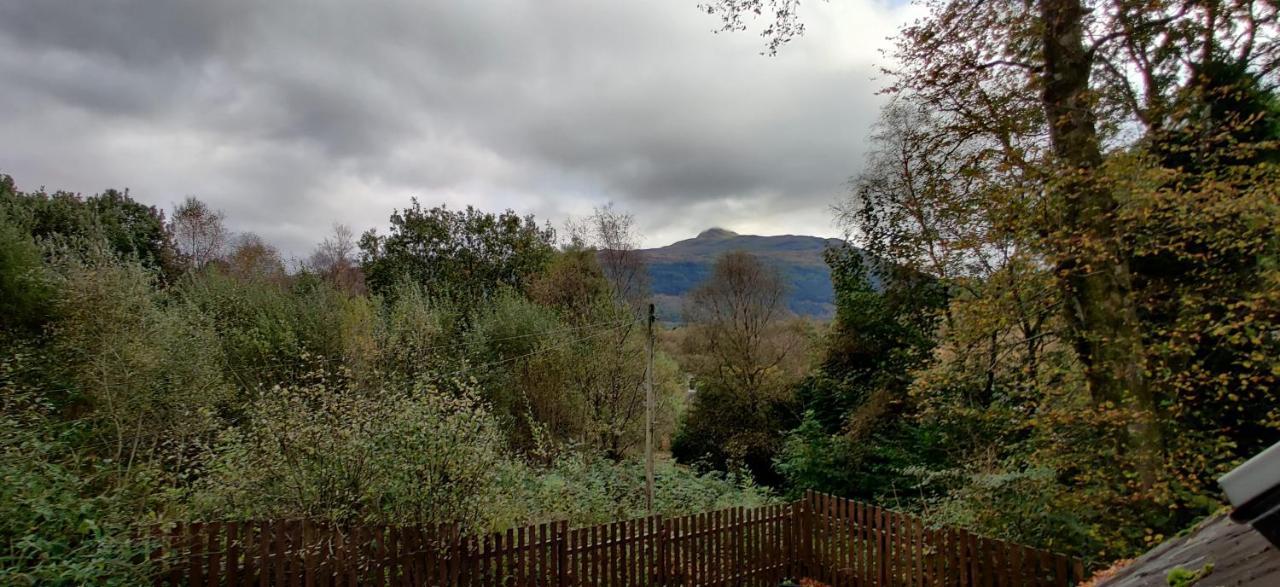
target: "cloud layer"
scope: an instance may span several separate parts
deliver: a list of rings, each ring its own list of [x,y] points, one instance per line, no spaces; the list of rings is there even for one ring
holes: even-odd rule
[[[11,173],[24,188],[47,186],[91,193],[109,187],[129,187],[136,198],[165,208],[191,193],[224,210],[234,230],[256,232],[291,255],[304,255],[337,220],[360,230],[384,225],[390,212],[416,196],[426,204],[517,209],[558,224],[608,201],[636,214],[647,245],[662,245],[716,224],[742,232],[833,234],[828,207],[861,163],[863,140],[880,104],[875,73],[885,39],[909,14],[899,3],[847,0],[804,7],[808,33],[772,58],[759,55],[764,41],[751,34],[711,34],[718,21],[698,11],[694,0],[509,0],[350,2],[346,0],[110,1],[43,0],[0,3],[0,141],[0,172]]]

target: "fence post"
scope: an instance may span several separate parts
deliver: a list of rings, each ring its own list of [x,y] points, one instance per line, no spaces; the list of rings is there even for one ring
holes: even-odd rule
[[[657,567],[658,584],[667,584],[667,533],[669,529],[667,525],[667,519],[662,517],[662,515],[658,515],[657,519],[658,525],[658,544],[656,548],[658,569]]]
[[[807,574],[810,566],[807,538],[809,534],[808,527],[808,515],[810,491],[806,491],[804,498],[790,505],[790,536],[789,553],[790,565],[789,574],[796,576]]]
[[[879,574],[879,585],[884,586],[889,585],[889,570],[890,560],[888,550],[888,523],[889,519],[884,509],[879,508],[875,508],[874,513],[876,517],[877,543],[877,558]]]
[[[815,524],[813,496],[812,490],[806,494],[806,500],[800,504],[800,509],[798,513],[798,523],[799,536],[798,547],[800,551],[800,558],[801,568],[797,574],[810,575],[817,568],[814,560],[813,543],[813,533]]]
[[[555,570],[556,584],[560,587],[567,587],[569,583],[567,538],[566,533],[567,520],[562,520],[554,523],[552,530],[552,549],[555,560]]]
[[[787,556],[787,568],[786,573],[798,577],[805,574],[809,574],[809,549],[805,541],[809,534],[809,508],[808,504],[809,496],[809,491],[805,491],[804,498],[787,505],[787,534],[786,552]]]
[[[789,504],[785,505],[783,511],[786,515],[783,520],[785,541],[784,547],[787,563],[783,571],[785,575],[798,576],[803,572],[803,554],[800,542],[802,521],[803,499]]]

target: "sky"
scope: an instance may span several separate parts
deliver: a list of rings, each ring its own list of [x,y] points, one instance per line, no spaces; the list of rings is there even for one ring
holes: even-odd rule
[[[717,225],[740,233],[839,235],[829,207],[847,194],[846,180],[860,170],[867,136],[881,104],[887,37],[914,15],[912,7],[890,0],[838,0],[804,3],[800,12],[808,32],[771,57],[757,31],[714,34],[719,18],[700,12],[696,0],[468,0],[464,1],[208,0],[17,0],[0,3],[0,169],[13,176],[21,189],[61,189],[89,194],[108,188],[128,188],[134,199],[166,209],[191,194],[222,210],[232,231],[257,233],[290,256],[303,257],[339,221],[358,232],[386,226],[390,212],[411,202],[529,213],[557,227],[606,203],[634,214],[644,246],[661,246]]]

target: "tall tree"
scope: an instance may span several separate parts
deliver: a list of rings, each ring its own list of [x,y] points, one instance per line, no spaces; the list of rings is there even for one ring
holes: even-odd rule
[[[771,389],[772,378],[781,364],[801,347],[796,337],[784,336],[782,327],[791,316],[785,305],[786,284],[776,268],[745,252],[730,252],[718,259],[709,278],[689,295],[686,310],[686,319],[699,334],[692,339],[704,361],[699,369],[705,378],[713,378],[722,386],[745,396],[753,403],[761,400]]]
[[[705,282],[689,294],[685,306],[687,329],[682,345],[685,366],[693,375],[697,394],[672,449],[676,457],[686,462],[702,462],[720,468],[744,464],[761,482],[777,482],[771,462],[781,440],[781,432],[795,423],[791,405],[791,386],[808,367],[807,333],[804,322],[795,319],[785,306],[786,285],[776,268],[746,252],[731,252],[720,257]],[[724,418],[725,413],[734,413],[734,418]]]
[[[357,244],[353,233],[349,227],[340,223],[334,223],[330,234],[315,249],[306,263],[306,268],[324,277],[345,291],[356,294],[364,293],[364,276],[360,269],[356,258]]]
[[[193,196],[188,196],[183,202],[175,207],[170,226],[170,230],[174,237],[178,249],[190,270],[200,270],[221,256],[231,236],[224,224],[224,214]]]
[[[1000,156],[1000,164],[1032,180],[1013,204],[1022,229],[1039,234],[1042,249],[1052,261],[1070,339],[1085,366],[1090,392],[1098,405],[1120,404],[1133,410],[1132,447],[1140,454],[1155,455],[1160,439],[1150,421],[1156,408],[1143,363],[1146,351],[1139,322],[1132,269],[1114,225],[1120,199],[1103,168],[1105,153],[1130,147],[1177,116],[1176,96],[1199,81],[1195,73],[1216,60],[1227,59],[1263,76],[1273,76],[1280,61],[1280,10],[1272,2],[1220,0],[1188,2],[1173,0],[1039,0],[1035,1],[928,0],[929,15],[906,27],[899,37],[891,91],[919,101],[946,122],[942,131]],[[733,23],[767,5],[781,22],[794,22],[796,3],[785,0],[714,2],[709,9]],[[766,28],[764,35],[785,40],[802,29],[790,26]]]
[[[647,265],[643,255],[639,250],[639,239],[635,229],[635,223],[633,214],[617,211],[612,204],[595,208],[591,215],[576,222],[571,221],[569,229],[571,243],[592,248],[597,252],[600,266],[615,296],[638,313],[643,311],[651,293]]]
[[[1132,272],[1113,229],[1119,200],[1102,171],[1102,141],[1097,126],[1091,77],[1094,66],[1091,49],[1085,45],[1084,31],[1086,12],[1081,0],[1041,0],[1039,8],[1043,62],[1039,70],[1043,105],[1053,157],[1049,165],[1056,179],[1048,182],[1049,198],[1061,207],[1060,220],[1068,234],[1049,239],[1064,300],[1063,306],[1074,344],[1086,370],[1089,387],[1096,402],[1134,406],[1131,443],[1139,456],[1140,473],[1147,485],[1155,483],[1159,446],[1159,430],[1154,421],[1156,406],[1144,368],[1145,353]]]
[[[491,297],[504,287],[524,288],[530,276],[544,267],[553,254],[554,230],[549,227],[540,227],[532,216],[521,216],[510,210],[497,214],[483,212],[472,207],[455,211],[442,206],[424,209],[415,198],[410,207],[392,214],[390,234],[381,236],[371,229],[360,238],[361,261],[369,287],[376,293],[388,293],[399,280],[408,279],[423,285],[433,295],[449,297],[466,304],[474,304]]]
[[[11,177],[0,173],[0,206],[8,208],[10,220],[37,240],[56,239],[104,242],[117,257],[137,260],[149,269],[159,271],[165,278],[177,274],[177,253],[162,210],[134,201],[128,191],[109,189],[86,198],[74,193],[60,191],[50,194],[43,191],[21,192]]]
[[[242,233],[235,238],[226,257],[227,270],[236,278],[244,280],[254,279],[281,280],[285,275],[285,267],[278,250],[255,233]]]

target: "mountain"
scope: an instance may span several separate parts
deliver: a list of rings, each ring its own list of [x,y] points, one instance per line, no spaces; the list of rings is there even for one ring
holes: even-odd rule
[[[743,251],[754,255],[778,268],[788,285],[787,305],[796,314],[826,319],[834,314],[833,293],[829,270],[823,259],[823,252],[826,248],[843,244],[840,239],[793,235],[768,236],[742,235],[720,228],[711,228],[690,239],[682,240],[664,247],[642,250],[649,267],[652,288],[657,304],[659,317],[667,321],[680,321],[682,297],[708,277],[717,258],[728,252]]]

